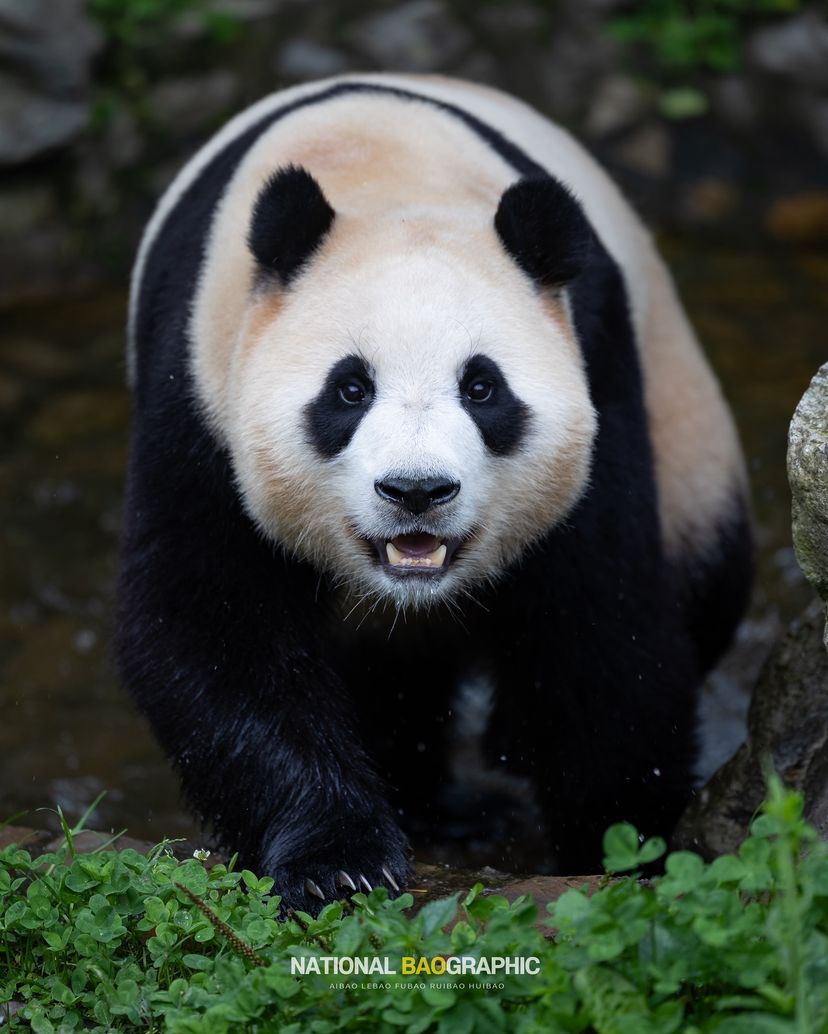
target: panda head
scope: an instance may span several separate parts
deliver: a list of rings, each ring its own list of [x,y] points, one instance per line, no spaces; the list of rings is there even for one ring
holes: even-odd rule
[[[253,271],[249,302],[226,385],[222,420],[241,493],[251,517],[273,541],[325,572],[357,598],[388,600],[398,607],[423,607],[492,582],[537,539],[567,516],[587,484],[596,421],[564,287],[581,269],[592,234],[577,202],[552,178],[518,181],[495,204],[482,200],[458,213],[456,206],[390,206],[382,217],[345,205],[336,213],[313,176],[293,166],[271,177],[258,195],[247,238]]]

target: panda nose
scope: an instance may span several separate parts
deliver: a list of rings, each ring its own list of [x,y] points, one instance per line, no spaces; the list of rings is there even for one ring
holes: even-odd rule
[[[460,489],[460,483],[443,479],[421,479],[388,478],[375,482],[375,490],[380,497],[405,509],[415,515],[422,514],[433,506],[446,504],[457,495]]]

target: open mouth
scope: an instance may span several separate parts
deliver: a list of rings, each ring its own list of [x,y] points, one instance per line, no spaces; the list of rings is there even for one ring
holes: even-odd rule
[[[440,538],[430,533],[401,534],[391,539],[373,539],[369,540],[375,549],[380,562],[390,573],[402,575],[439,575],[444,573],[454,558],[463,540],[459,539]]]

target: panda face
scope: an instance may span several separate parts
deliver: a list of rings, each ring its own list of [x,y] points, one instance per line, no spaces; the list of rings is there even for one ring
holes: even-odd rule
[[[364,238],[350,239],[345,226],[286,291],[260,286],[253,296],[224,401],[222,417],[240,489],[251,516],[271,539],[328,574],[353,595],[387,600],[399,607],[424,607],[492,581],[536,539],[566,516],[586,486],[596,422],[564,296],[543,297],[499,247],[493,232],[483,236],[477,249],[453,249],[444,241],[410,248],[411,228],[378,227],[373,249]]]

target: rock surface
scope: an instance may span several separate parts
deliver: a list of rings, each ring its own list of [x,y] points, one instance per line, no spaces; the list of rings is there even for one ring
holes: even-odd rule
[[[348,32],[349,41],[363,54],[380,67],[399,71],[422,72],[437,71],[463,55],[471,44],[471,38],[464,28],[439,0],[411,0],[393,9],[370,15],[352,26]]]
[[[750,823],[765,794],[764,765],[769,762],[787,783],[805,792],[807,816],[828,839],[828,653],[822,648],[823,622],[820,606],[815,605],[796,621],[772,653],[763,670],[750,705],[747,740],[698,793],[679,824],[673,838],[673,847],[695,851],[708,858],[735,851],[748,833]]]
[[[788,469],[792,495],[792,517],[794,545],[799,563],[804,573],[826,605],[826,617],[828,617],[828,362],[817,373],[796,409],[789,432]],[[828,629],[824,643],[828,649]]]
[[[0,78],[0,164],[17,164],[74,139],[86,124],[91,83],[91,61],[103,43],[101,33],[86,13],[83,0],[61,0],[60,4],[44,0],[0,0],[0,56],[7,70]]]
[[[749,823],[764,795],[764,768],[769,762],[788,784],[804,791],[807,815],[823,837],[828,838],[828,630],[824,621],[828,613],[828,363],[817,373],[797,407],[789,430],[788,471],[791,488],[794,544],[800,566],[822,601],[811,606],[794,624],[772,652],[760,676],[749,711],[747,739],[734,756],[716,772],[685,813],[674,836],[674,844],[710,857],[735,850],[748,832]]]
[[[815,89],[823,90],[828,88],[828,27],[815,6],[807,8],[800,13],[781,23],[761,30],[756,33],[750,44],[750,55],[756,64],[767,71],[781,76],[796,77]]]

